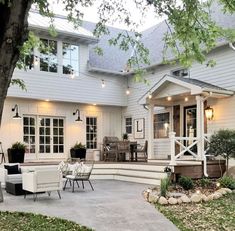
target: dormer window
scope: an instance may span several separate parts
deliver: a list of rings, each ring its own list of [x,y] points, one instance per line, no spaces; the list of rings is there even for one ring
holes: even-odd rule
[[[78,77],[79,69],[79,48],[77,45],[73,45],[68,43],[63,43],[63,74],[69,74],[74,73],[76,77],[77,75]]]
[[[58,70],[57,50],[57,41],[46,39],[41,39],[42,44],[43,42],[43,46],[40,50],[40,71],[52,72],[56,73]]]
[[[185,68],[181,69],[179,69],[171,71],[171,75],[179,77],[188,77],[189,75],[189,70]]]

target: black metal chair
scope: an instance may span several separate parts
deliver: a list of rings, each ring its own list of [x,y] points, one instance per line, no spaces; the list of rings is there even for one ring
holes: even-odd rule
[[[4,162],[6,162],[5,158],[5,154],[4,154],[2,146],[2,142],[0,142],[0,155],[2,155],[1,159],[1,163],[0,163],[1,164]]]
[[[148,142],[146,139],[144,146],[142,146],[138,144],[136,150],[134,150],[136,157],[136,161],[141,160],[147,161],[147,156],[148,158],[147,154],[148,146]],[[142,154],[141,156],[137,154]]]

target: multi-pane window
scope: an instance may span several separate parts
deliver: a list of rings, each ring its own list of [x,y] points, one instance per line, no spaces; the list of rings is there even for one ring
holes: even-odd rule
[[[155,139],[160,138],[166,138],[168,137],[169,129],[169,112],[165,113],[155,114],[154,117],[154,137]]]
[[[126,117],[125,120],[125,129],[127,134],[132,134],[132,118],[130,117]]]
[[[184,69],[186,68],[182,69],[178,69],[173,71],[171,71],[171,73],[173,76],[182,77],[186,77],[190,74],[189,73],[188,69]]]
[[[58,65],[57,54],[57,41],[45,39],[41,39],[42,44],[43,44],[40,50],[40,71],[53,72],[57,72]]]
[[[86,145],[88,149],[96,149],[97,147],[97,118],[95,117],[87,117],[86,120]]]
[[[64,123],[63,119],[53,119],[53,152],[56,153],[63,153],[64,151]]]
[[[51,153],[51,129],[50,131],[51,123],[50,118],[40,118],[39,121],[39,152],[42,153]]]
[[[63,74],[69,74],[73,73],[74,75],[78,76],[79,68],[79,50],[78,52],[79,47],[75,45],[72,45],[68,43],[63,43]]]
[[[23,119],[23,140],[26,145],[26,153],[35,153],[35,142],[36,128],[35,117],[31,116],[24,116]]]
[[[42,117],[38,120],[40,121],[39,126],[39,152],[42,153],[52,153],[50,152],[57,153],[63,153],[64,151],[64,120],[61,118],[50,118]]]

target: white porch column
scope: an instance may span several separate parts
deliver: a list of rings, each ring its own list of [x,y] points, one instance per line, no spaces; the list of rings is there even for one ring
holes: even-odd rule
[[[203,160],[204,158],[204,98],[200,96],[196,96],[197,108],[197,134],[198,144],[197,146],[198,160]]]
[[[148,117],[148,159],[154,159],[154,151],[153,144],[154,146],[153,139],[154,139],[153,134],[153,124],[154,110],[154,106],[153,104],[149,104]]]
[[[175,166],[176,165],[175,150],[175,137],[176,133],[174,132],[169,132],[170,146],[170,151],[171,157],[170,164],[171,166]]]

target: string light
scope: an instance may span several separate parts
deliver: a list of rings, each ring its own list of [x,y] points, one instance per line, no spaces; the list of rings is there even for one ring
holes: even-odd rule
[[[129,95],[130,94],[130,90],[129,85],[126,90],[126,95]]]
[[[184,101],[185,99],[185,102],[188,102],[188,97],[185,97]]]
[[[168,101],[171,101],[172,99],[171,95],[170,97],[169,95],[167,98]]]
[[[102,85],[101,83],[102,88],[105,88],[106,84],[105,86],[105,82],[106,81],[102,80]]]
[[[152,95],[150,91],[149,90],[148,98],[151,99],[152,99]]]
[[[75,74],[73,68],[70,72],[70,78],[73,79],[75,78]]]
[[[39,64],[39,58],[36,56],[34,56],[34,66],[38,66]]]

